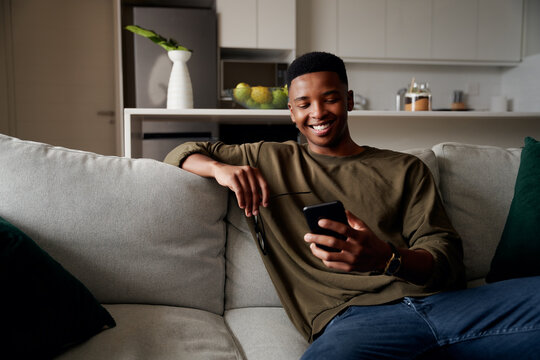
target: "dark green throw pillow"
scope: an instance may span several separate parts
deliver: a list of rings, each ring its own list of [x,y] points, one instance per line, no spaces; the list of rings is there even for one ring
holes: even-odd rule
[[[3,335],[0,338],[0,358],[13,359],[46,359],[54,357],[73,345],[84,341],[106,328],[115,327],[115,321],[106,310],[97,301],[88,289],[19,229],[0,217],[0,316]]]
[[[521,155],[521,161],[516,181],[514,195],[501,239],[491,264],[491,269],[486,278],[487,282],[492,282],[514,278],[540,275],[540,267],[537,262],[540,257],[540,142],[527,136]]]

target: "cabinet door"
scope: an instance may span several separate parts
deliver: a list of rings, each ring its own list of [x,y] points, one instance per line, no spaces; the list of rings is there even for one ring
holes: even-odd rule
[[[387,0],[386,23],[387,36],[386,49],[386,55],[388,58],[413,59],[428,59],[430,55],[431,31],[431,0]]]
[[[385,58],[385,33],[386,29],[385,20],[386,2],[378,0],[338,0],[338,55],[345,57],[374,58]]]
[[[218,15],[218,39],[220,47],[243,48],[255,48],[257,45],[257,4],[256,0],[216,0],[216,8]]]
[[[296,7],[295,0],[257,0],[257,10],[258,30],[257,47],[271,49],[294,49],[296,42]]]
[[[335,1],[321,0],[297,0],[297,53],[302,54],[313,51],[324,51],[333,53],[337,53],[337,6]]]
[[[440,60],[476,60],[477,34],[477,18],[478,10],[477,1],[463,0],[433,0],[432,37],[432,58]]]
[[[521,58],[521,40],[522,22],[523,0],[479,0],[478,37],[478,60],[503,61],[519,61]]]

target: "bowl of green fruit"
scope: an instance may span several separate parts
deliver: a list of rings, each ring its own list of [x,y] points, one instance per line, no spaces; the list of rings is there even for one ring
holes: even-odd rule
[[[236,103],[245,108],[250,109],[286,109],[288,101],[288,93],[287,86],[283,87],[249,86],[251,85],[241,82],[233,89],[228,89],[227,93]]]

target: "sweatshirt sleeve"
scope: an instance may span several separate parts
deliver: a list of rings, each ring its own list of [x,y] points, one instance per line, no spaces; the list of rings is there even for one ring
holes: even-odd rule
[[[409,191],[404,203],[403,235],[408,241],[409,249],[423,249],[431,253],[434,259],[434,272],[425,287],[436,290],[443,290],[463,287],[465,282],[465,274],[463,260],[463,252],[461,238],[450,222],[430,171],[419,159],[417,166],[411,170],[408,187]]]
[[[217,161],[232,165],[246,165],[255,166],[262,142],[238,145],[228,145],[221,142],[212,143],[208,142],[187,142],[176,147],[165,157],[164,162],[174,166],[181,167],[186,158],[195,153],[203,154]]]

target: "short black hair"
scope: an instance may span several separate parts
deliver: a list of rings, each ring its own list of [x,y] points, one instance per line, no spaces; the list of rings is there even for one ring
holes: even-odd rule
[[[288,68],[287,73],[287,86],[290,88],[292,80],[299,76],[310,73],[324,71],[329,71],[337,73],[341,81],[346,85],[348,85],[348,80],[345,65],[342,59],[333,54],[325,52],[311,52],[303,55],[294,60]]]

